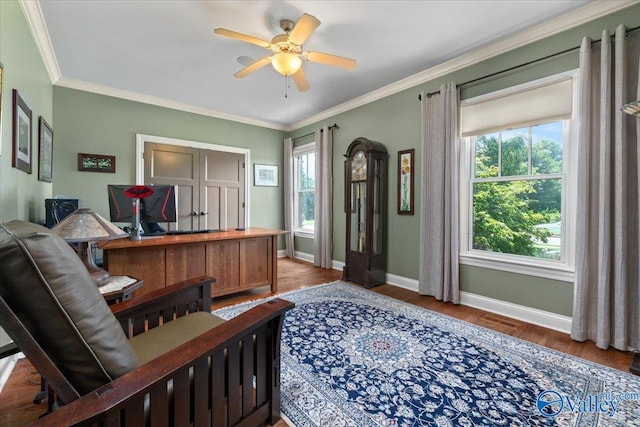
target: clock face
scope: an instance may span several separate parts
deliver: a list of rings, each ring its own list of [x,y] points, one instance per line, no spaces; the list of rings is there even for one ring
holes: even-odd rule
[[[366,179],[366,172],[367,164],[365,155],[363,151],[359,151],[355,153],[355,154],[351,163],[352,167],[352,181],[360,181]]]

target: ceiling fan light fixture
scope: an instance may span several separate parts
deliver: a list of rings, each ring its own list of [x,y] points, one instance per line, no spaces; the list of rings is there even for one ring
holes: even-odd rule
[[[280,52],[272,56],[272,64],[276,71],[286,77],[294,74],[300,69],[302,64],[302,60],[299,55],[294,54],[287,52]]]
[[[284,77],[288,88],[290,84],[290,75],[300,92],[308,91],[310,87],[302,67],[303,60],[352,70],[356,69],[356,60],[327,53],[303,51],[303,45],[321,23],[317,18],[311,15],[304,13],[296,23],[290,20],[284,19],[280,21],[280,26],[284,33],[276,35],[270,42],[256,37],[223,28],[217,28],[213,31],[218,35],[253,44],[269,50],[272,54],[251,62],[247,60],[244,68],[233,74],[238,78],[244,77],[266,66],[270,62],[275,70]]]

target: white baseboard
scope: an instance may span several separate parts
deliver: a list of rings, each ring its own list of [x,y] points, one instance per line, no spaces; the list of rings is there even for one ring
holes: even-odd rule
[[[572,318],[570,317],[537,309],[508,302],[475,294],[464,292],[460,292],[460,302],[461,304],[480,309],[537,325],[565,333],[570,334],[571,328]]]
[[[569,334],[571,330],[571,317],[561,315],[488,297],[462,291],[460,293],[460,304],[480,309],[512,318],[541,326],[558,331]],[[406,289],[417,292],[419,288],[417,280],[391,274],[387,274],[387,283]]]
[[[569,334],[571,330],[571,317],[545,311],[484,296],[461,291],[460,294],[460,304],[502,315],[565,333]],[[419,284],[418,280],[388,273],[386,275],[386,283],[416,292],[419,292]],[[302,252],[295,252],[295,258],[305,261],[313,263],[313,255]],[[340,270],[344,267],[344,262],[333,260],[332,265],[333,269]]]
[[[298,251],[294,251],[294,258],[300,260],[312,263],[314,262],[314,255]]]
[[[314,263],[314,255],[298,251],[297,250],[294,254],[295,259],[305,261],[310,263]],[[344,266],[344,262],[333,260],[332,261],[332,269],[342,271]]]
[[[386,273],[386,283],[402,288],[416,292],[419,292],[418,280],[409,278],[402,276]]]
[[[0,359],[0,392],[1,392],[9,377],[18,359],[25,357],[23,353],[18,353],[13,355]]]

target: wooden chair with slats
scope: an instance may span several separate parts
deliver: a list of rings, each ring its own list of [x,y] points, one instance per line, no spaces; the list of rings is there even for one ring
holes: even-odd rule
[[[187,281],[108,307],[75,252],[62,240],[45,228],[25,222],[15,221],[0,225],[0,324],[41,374],[60,403],[34,425],[161,426],[216,426],[276,424],[280,417],[280,338],[284,313],[294,304],[278,299],[261,304],[226,322],[210,314],[212,278],[204,277]]]

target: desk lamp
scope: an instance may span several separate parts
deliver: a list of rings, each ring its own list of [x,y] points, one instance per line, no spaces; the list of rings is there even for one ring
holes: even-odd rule
[[[133,200],[133,215],[134,221],[129,239],[134,241],[141,240],[140,229],[141,226],[140,221],[140,199],[142,199],[151,196],[154,192],[153,187],[142,185],[135,185],[125,190],[124,194]]]
[[[79,243],[79,247],[78,252],[82,260],[95,282],[99,285],[104,284],[110,276],[108,272],[96,265],[92,251],[91,244],[96,241],[110,240],[127,237],[128,234],[92,210],[87,208],[80,208],[72,213],[59,223],[54,226],[50,229],[69,243]]]

